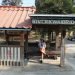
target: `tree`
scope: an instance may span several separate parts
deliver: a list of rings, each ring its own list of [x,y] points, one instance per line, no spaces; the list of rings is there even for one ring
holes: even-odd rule
[[[23,0],[2,0],[2,5],[7,5],[10,6],[8,5],[15,6],[19,6],[22,1]]]
[[[43,13],[50,14],[65,14],[69,13],[69,14],[73,12],[72,8],[73,10],[72,4],[72,0],[36,0],[36,4],[34,5],[36,5],[36,9],[37,9],[36,13],[41,13],[45,14]]]

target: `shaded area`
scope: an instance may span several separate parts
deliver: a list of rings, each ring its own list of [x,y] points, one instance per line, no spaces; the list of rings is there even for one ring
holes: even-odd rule
[[[24,54],[26,58],[26,55],[28,57],[37,56],[41,56],[41,53],[38,46],[38,42],[29,42],[28,45],[28,50],[24,52],[26,53]]]
[[[35,56],[40,56],[41,58],[41,53],[39,47],[38,46],[38,42],[28,42],[28,50],[25,50],[24,56],[26,57],[24,58],[28,58],[28,59]],[[48,50],[46,47],[46,53],[48,54],[44,55],[44,59],[47,59],[45,58],[50,59],[57,59],[57,56],[59,56],[59,53],[55,54],[56,53],[52,51],[55,51],[55,43],[51,43],[51,46]],[[50,53],[50,54],[49,55],[49,53]]]

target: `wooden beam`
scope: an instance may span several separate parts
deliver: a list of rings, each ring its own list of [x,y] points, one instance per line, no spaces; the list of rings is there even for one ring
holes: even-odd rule
[[[8,34],[6,35],[10,37],[15,36],[20,36],[20,34]]]
[[[50,56],[55,55],[60,55],[61,53],[61,51],[46,51],[46,54]]]

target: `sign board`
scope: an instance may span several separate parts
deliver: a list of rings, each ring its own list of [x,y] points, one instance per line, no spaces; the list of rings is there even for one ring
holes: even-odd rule
[[[75,25],[75,15],[72,14],[72,15],[67,14],[69,15],[55,15],[41,14],[35,14],[31,16],[32,22],[32,24],[41,25],[41,24],[46,25],[46,24],[49,25]]]
[[[32,24],[67,24],[69,25],[72,24],[70,25],[75,24],[75,20],[40,20],[32,19]]]

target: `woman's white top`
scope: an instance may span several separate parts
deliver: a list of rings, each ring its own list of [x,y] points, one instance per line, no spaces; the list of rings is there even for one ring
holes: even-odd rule
[[[46,43],[44,42],[39,42],[38,46],[40,47],[38,48],[46,48]]]

